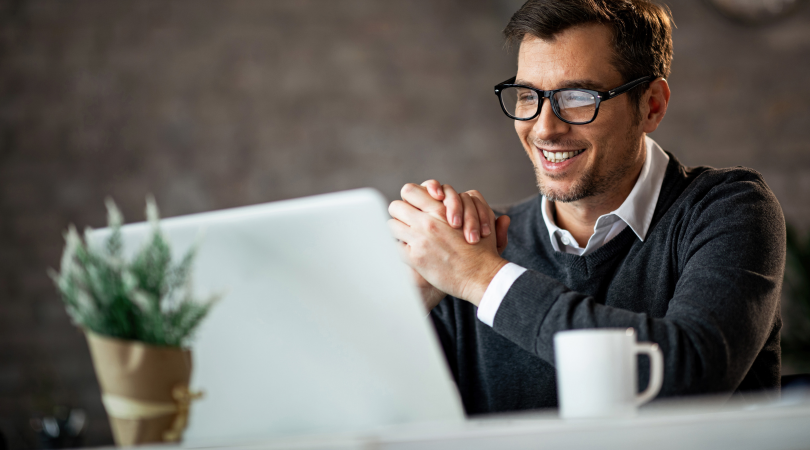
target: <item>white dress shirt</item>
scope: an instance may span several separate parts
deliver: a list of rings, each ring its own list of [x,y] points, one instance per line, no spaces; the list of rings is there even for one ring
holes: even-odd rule
[[[646,153],[645,161],[638,178],[631,192],[619,208],[598,218],[594,227],[594,232],[583,249],[568,231],[560,228],[554,223],[551,211],[551,204],[544,196],[542,200],[542,216],[548,230],[551,243],[555,250],[582,256],[592,253],[616,236],[624,229],[629,226],[640,240],[644,241],[650,225],[660,192],[669,157],[651,138],[645,137]],[[526,269],[516,264],[510,262],[501,269],[492,280],[484,294],[478,308],[477,316],[479,320],[492,327],[495,315],[506,294],[514,282]]]

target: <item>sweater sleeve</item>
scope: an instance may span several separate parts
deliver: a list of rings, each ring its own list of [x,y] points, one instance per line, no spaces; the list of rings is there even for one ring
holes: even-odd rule
[[[661,254],[677,273],[677,282],[664,316],[659,318],[602,304],[593,297],[573,291],[558,281],[537,271],[529,270],[516,280],[502,302],[494,320],[495,331],[553,365],[553,336],[556,332],[570,329],[608,327],[614,328],[635,327],[639,341],[651,341],[660,345],[664,355],[664,382],[660,396],[733,391],[738,388],[774,329],[785,262],[785,226],[781,207],[760,177],[750,170],[707,190],[671,229],[669,246],[674,247],[669,256]],[[643,369],[640,378],[647,379]]]
[[[456,346],[456,338],[458,331],[454,319],[454,305],[452,297],[446,296],[429,314],[447,362],[455,381],[458,385],[458,366]]]

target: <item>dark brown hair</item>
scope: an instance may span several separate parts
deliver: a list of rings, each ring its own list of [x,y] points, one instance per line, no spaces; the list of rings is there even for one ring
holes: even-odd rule
[[[573,26],[595,23],[606,25],[612,29],[613,64],[626,82],[649,75],[667,78],[670,72],[672,53],[671,29],[673,25],[669,9],[647,0],[529,0],[514,14],[504,30],[507,46],[519,45],[527,34],[546,40],[552,40],[559,33]],[[628,92],[631,103],[637,107],[642,95],[649,87],[649,82]]]

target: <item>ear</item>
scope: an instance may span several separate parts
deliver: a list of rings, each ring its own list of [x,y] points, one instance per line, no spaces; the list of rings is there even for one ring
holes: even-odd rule
[[[665,115],[670,97],[670,90],[667,81],[663,78],[659,78],[651,82],[650,87],[645,95],[641,109],[643,115],[642,120],[642,128],[645,133],[649,133],[655,131]]]

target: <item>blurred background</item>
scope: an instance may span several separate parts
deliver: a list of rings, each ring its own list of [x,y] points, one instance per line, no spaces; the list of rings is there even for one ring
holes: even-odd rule
[[[368,186],[375,187],[393,200],[404,183],[436,178],[461,190],[478,188],[492,204],[505,204],[536,193],[533,172],[508,119],[501,112],[491,87],[515,73],[515,55],[505,52],[500,32],[522,0],[329,1],[159,0],[151,1],[0,0],[0,431],[11,449],[51,445],[43,437],[43,417],[67,417],[70,407],[85,410],[84,445],[113,443],[84,337],[70,322],[45,269],[57,267],[63,244],[62,233],[68,225],[100,227],[105,225],[104,197],[114,197],[128,221],[142,221],[145,195],[153,192],[165,217]],[[720,13],[733,0],[674,0],[669,2],[675,21],[671,104],[666,119],[652,137],[687,165],[748,166],[760,171],[778,198],[801,246],[810,224],[810,8],[800,7],[783,18],[755,26]],[[785,300],[783,312],[796,331],[802,329],[802,309]],[[800,356],[786,362],[784,372],[807,371]]]

